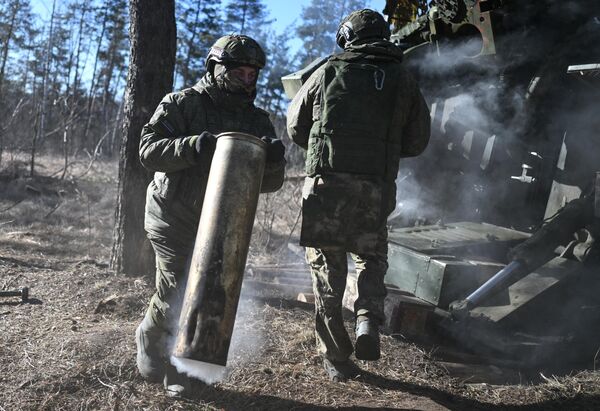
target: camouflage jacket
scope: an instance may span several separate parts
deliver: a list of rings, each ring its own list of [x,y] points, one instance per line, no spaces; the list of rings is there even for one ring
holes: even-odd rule
[[[396,191],[395,180],[401,158],[416,156],[423,152],[429,142],[430,132],[430,117],[428,108],[415,80],[406,70],[400,67],[397,71],[395,101],[388,104],[394,104],[388,134],[383,138],[389,142],[387,156],[380,161],[387,162],[388,175],[385,179],[355,174],[337,173],[312,176],[308,178],[303,191],[303,216],[301,234],[301,244],[320,248],[338,248],[358,252],[372,252],[378,234],[395,206]],[[323,65],[303,85],[287,109],[287,128],[292,141],[307,150],[312,131],[313,125],[321,120],[321,105],[325,70]],[[402,51],[390,42],[382,41],[348,48],[345,53],[364,54],[366,60],[373,55],[393,56],[401,64]],[[353,104],[372,104],[357,95]],[[308,154],[307,162],[315,161]],[[382,139],[381,135],[372,137]]]
[[[389,134],[386,139],[397,148],[392,156],[392,162],[396,164],[395,171],[397,175],[399,158],[416,156],[422,153],[428,144],[430,135],[430,119],[429,110],[416,82],[407,70],[400,68],[397,81],[397,97],[395,102],[388,102],[394,105]],[[324,67],[323,65],[309,78],[296,95],[288,108],[287,115],[287,126],[288,132],[293,141],[300,146],[307,150],[312,127],[315,122],[320,120]],[[348,48],[345,53],[361,53],[365,55],[365,59],[372,55],[391,55],[400,60],[403,52],[391,43],[382,41],[371,44],[366,44]],[[356,96],[354,104],[368,105],[372,102],[363,100],[360,96]],[[392,169],[392,179],[396,178]]]
[[[139,150],[141,163],[148,169],[154,172],[154,177],[149,186],[146,205],[145,225],[146,231],[170,237],[182,235],[181,229],[193,238],[199,220],[213,153],[197,153],[195,147],[196,141],[201,133],[206,131],[216,134],[233,131],[246,133],[260,137],[265,136],[276,138],[274,129],[267,112],[250,104],[228,110],[227,94],[219,91],[209,74],[193,87],[169,94],[164,97],[148,124],[143,127]],[[276,191],[282,185],[285,160],[274,164],[267,163],[262,185],[262,192]]]

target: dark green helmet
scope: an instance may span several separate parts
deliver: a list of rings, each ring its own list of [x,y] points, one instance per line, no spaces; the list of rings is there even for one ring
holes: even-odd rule
[[[389,27],[383,16],[379,13],[370,9],[361,9],[353,12],[343,19],[338,28],[336,36],[336,41],[339,46],[343,48],[356,41],[370,38],[377,39],[389,39],[391,34]]]
[[[206,59],[206,69],[211,72],[211,64],[217,63],[221,63],[225,65],[234,64],[246,65],[262,69],[266,63],[266,57],[264,52],[260,45],[253,39],[245,35],[227,35],[218,39],[211,48]]]

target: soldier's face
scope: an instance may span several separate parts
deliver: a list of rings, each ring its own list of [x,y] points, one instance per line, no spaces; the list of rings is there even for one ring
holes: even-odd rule
[[[249,66],[240,66],[229,70],[231,75],[239,80],[247,86],[252,86],[256,84],[257,78],[258,73],[256,68]]]

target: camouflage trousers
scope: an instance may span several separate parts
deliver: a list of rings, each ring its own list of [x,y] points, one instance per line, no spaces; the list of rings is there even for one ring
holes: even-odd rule
[[[162,346],[161,350],[166,357],[172,342],[171,336],[175,335],[185,288],[186,273],[189,267],[191,248],[168,240],[155,234],[148,233],[148,237],[154,250],[156,259],[156,267],[155,282],[156,290],[150,300],[146,315],[150,320],[145,331],[147,335],[152,336],[154,343]]]
[[[306,247],[306,260],[310,266],[315,298],[315,331],[318,351],[320,355],[334,361],[346,361],[353,352],[353,345],[344,325],[342,313],[342,302],[346,285],[348,269],[347,255],[345,251],[329,249],[321,249]],[[385,225],[380,231],[374,254],[360,254],[350,253],[356,267],[358,296],[354,304],[354,310],[355,316],[364,315],[383,323],[384,319],[383,304],[387,293],[384,283],[384,277],[388,268],[387,257],[387,229]]]

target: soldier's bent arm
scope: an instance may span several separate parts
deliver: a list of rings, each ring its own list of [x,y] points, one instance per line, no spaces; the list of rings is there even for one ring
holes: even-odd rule
[[[321,81],[324,71],[320,68],[312,74],[306,82],[300,89],[290,104],[287,111],[287,128],[289,136],[296,144],[307,150],[310,131],[314,121],[317,120],[319,108],[316,98],[319,94]]]
[[[184,132],[186,128],[182,107],[179,106],[185,103],[184,98],[179,92],[166,95],[157,108],[150,121],[143,128],[140,142],[139,153],[142,164],[151,171],[168,172],[175,172],[192,166],[198,163],[201,158],[197,148],[198,135],[186,136]]]
[[[406,123],[403,129],[401,147],[401,157],[412,157],[420,155],[424,151],[428,144],[430,137],[430,131],[431,125],[430,112],[423,96],[420,91],[416,82],[412,82],[411,87],[411,104],[406,119]]]

